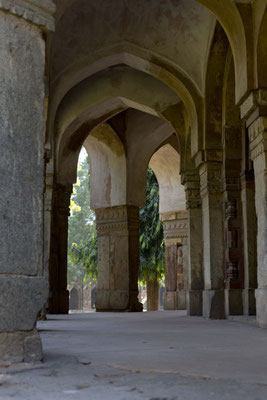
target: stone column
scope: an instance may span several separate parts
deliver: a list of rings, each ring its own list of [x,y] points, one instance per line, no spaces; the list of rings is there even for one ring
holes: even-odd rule
[[[204,285],[203,298],[203,317],[212,318],[220,319],[225,318],[225,294],[224,290],[225,286],[224,253],[223,205],[222,188],[222,162],[208,161],[200,165],[200,190],[202,201],[203,246]]]
[[[267,89],[260,89],[250,93],[248,97],[241,106],[241,117],[246,123],[248,129],[248,133],[250,145],[250,157],[253,162],[255,181],[255,201],[257,220],[257,271],[258,289],[256,289],[256,312],[258,325],[262,327],[267,327],[267,238],[267,105]],[[250,218],[253,218],[253,210]],[[253,246],[253,241],[251,245],[249,242],[249,246]]]
[[[166,310],[182,310],[186,309],[187,273],[188,275],[187,266],[188,268],[187,256],[188,219],[187,215],[187,211],[179,211],[172,213],[163,213],[159,216],[162,222],[163,220],[165,244],[165,285],[164,308]]]
[[[44,101],[45,95],[44,86],[45,44],[42,31],[52,29],[54,25],[52,14],[55,7],[51,1],[37,2],[18,0],[0,0],[0,35],[1,39],[0,52],[0,144],[1,151],[0,166],[1,191],[0,214],[0,289],[0,359],[15,361],[36,361],[42,359],[42,346],[36,327],[37,316],[47,299],[48,293],[48,282],[44,274],[44,259],[43,255],[44,241],[43,233],[44,225],[44,144],[45,122]]]
[[[251,159],[253,160],[255,177],[255,198],[258,230],[257,237],[258,281],[258,288],[256,292],[257,321],[261,327],[267,327],[267,117],[259,117],[249,126],[249,134],[251,154]]]
[[[138,300],[138,281],[139,259],[139,208],[135,206],[126,206],[126,205],[94,210],[96,213],[96,224],[98,239],[98,276],[97,289],[95,295],[96,311],[142,311],[142,305]]]
[[[236,126],[224,126],[223,139],[224,143],[223,150],[223,184],[224,206],[224,230],[225,252],[225,269],[226,275],[225,306],[226,315],[243,315],[243,298],[244,276],[243,249],[243,228],[242,209],[240,185],[240,179],[242,152],[242,127],[238,125]]]
[[[200,183],[198,171],[190,171],[183,175],[183,182],[185,186],[186,198],[186,204],[188,212],[188,280],[187,303],[187,314],[191,316],[202,316],[202,293],[204,288],[203,265],[203,253],[202,230],[202,214],[200,192]]]
[[[67,314],[69,310],[69,292],[67,289],[67,265],[68,243],[68,223],[70,199],[72,191],[72,185],[68,185],[64,186],[56,184],[53,191],[53,206],[51,236],[51,247],[49,273],[50,293],[49,297],[48,312],[52,314]]]

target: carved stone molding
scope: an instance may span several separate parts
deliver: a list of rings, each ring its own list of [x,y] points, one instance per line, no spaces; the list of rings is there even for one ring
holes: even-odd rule
[[[251,150],[251,159],[254,160],[262,154],[262,153],[267,152],[267,117],[258,117],[249,128],[250,152]]]
[[[164,234],[165,239],[176,238],[187,238],[188,234],[188,215],[187,211],[180,211],[182,212],[171,213],[161,214],[160,218],[163,222]]]
[[[98,234],[104,233],[109,231],[120,230],[129,230],[133,232],[139,233],[139,207],[133,206],[114,206],[116,207],[111,207],[100,209],[95,209],[96,215],[96,226]]]
[[[241,105],[240,107],[240,111],[241,119],[243,119],[247,121],[252,118],[252,123],[261,113],[262,109],[267,107],[267,90],[265,89],[260,89],[251,92],[246,99]]]
[[[196,209],[201,208],[201,203],[200,190],[198,189],[190,189],[186,191],[186,208],[187,210],[192,209]]]
[[[0,0],[0,11],[1,9],[19,17],[21,17],[30,22],[40,27],[45,30],[50,31],[54,31],[55,25],[53,16],[56,10],[55,4],[50,0]]]
[[[195,171],[189,171],[191,172],[184,173],[182,177],[182,183],[183,183],[185,187],[186,201],[186,209],[192,209],[201,208],[200,188],[200,184],[199,173]]]
[[[200,172],[200,192],[201,198],[203,198],[211,194],[216,194],[221,193],[222,189],[222,164],[220,163],[214,162],[210,162],[208,163],[203,163],[200,167],[199,174]]]
[[[201,164],[205,163],[210,162],[222,162],[223,158],[223,153],[222,149],[205,149],[207,150],[202,150],[197,153],[194,158],[195,160],[195,164],[198,168]]]

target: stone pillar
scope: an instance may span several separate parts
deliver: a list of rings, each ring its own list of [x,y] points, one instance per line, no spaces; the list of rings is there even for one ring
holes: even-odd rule
[[[241,190],[242,206],[243,226],[244,258],[244,289],[243,293],[244,311],[244,315],[256,315],[256,307],[255,290],[257,287],[257,221],[255,205],[255,189],[254,174],[252,170],[245,170],[241,176]]]
[[[67,314],[69,310],[69,292],[67,289],[67,265],[68,243],[68,223],[70,199],[72,191],[72,185],[68,185],[64,186],[56,184],[53,191],[53,206],[51,234],[51,250],[49,272],[50,293],[49,297],[48,312],[52,314]]]
[[[166,310],[182,310],[186,309],[187,274],[187,269],[188,265],[187,258],[188,216],[187,218],[187,211],[180,211],[172,213],[162,213],[160,216],[161,221],[163,221],[165,242],[165,285],[164,308]]]
[[[260,89],[250,93],[248,97],[241,106],[241,117],[245,122],[248,129],[248,133],[250,145],[250,158],[253,162],[255,181],[255,203],[257,219],[257,271],[258,289],[256,289],[256,312],[258,325],[262,327],[267,327],[267,105],[267,89]],[[253,246],[253,242],[249,246],[248,251],[252,250]],[[253,209],[250,218],[254,218]]]
[[[97,289],[95,295],[96,311],[142,311],[142,305],[138,300],[138,281],[139,259],[139,208],[135,206],[125,206],[127,205],[94,210],[96,213],[96,224],[98,239],[98,276]]]
[[[186,198],[186,204],[188,212],[188,280],[187,303],[187,314],[191,316],[202,316],[202,293],[204,288],[203,265],[203,254],[202,231],[202,214],[200,192],[200,183],[198,171],[190,171],[183,175],[183,182],[185,186]]]
[[[45,123],[44,100],[45,96],[44,87],[45,45],[42,30],[53,29],[53,19],[51,15],[54,11],[54,5],[51,1],[40,2],[40,8],[31,1],[15,0],[0,0],[0,35],[1,39],[0,52],[0,146],[1,150],[0,169],[1,191],[0,214],[0,289],[0,359],[15,361],[36,361],[42,359],[42,349],[40,337],[36,329],[37,317],[48,297],[48,282],[44,274],[44,259],[43,255],[44,241],[43,233],[44,225],[44,143]]]
[[[204,285],[203,298],[203,317],[220,319],[225,318],[225,300],[224,283],[225,279],[224,260],[224,249],[223,208],[222,185],[222,162],[208,161],[200,165],[200,190],[202,202],[203,247]]]
[[[223,134],[223,184],[224,206],[224,231],[225,253],[225,266],[226,278],[225,301],[225,307],[226,315],[243,315],[243,298],[244,276],[243,249],[243,228],[242,209],[240,185],[240,179],[242,152],[242,127],[238,125],[236,126],[225,126]]]
[[[261,327],[267,327],[267,117],[259,117],[249,126],[249,133],[251,156],[253,161],[255,177],[255,199],[257,219],[258,228],[257,239],[257,248],[258,270],[257,276],[258,278],[258,288],[256,291],[256,298],[257,320]]]

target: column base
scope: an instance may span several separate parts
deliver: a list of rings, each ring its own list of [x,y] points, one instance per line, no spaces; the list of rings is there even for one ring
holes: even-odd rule
[[[130,291],[130,295],[129,304],[128,309],[129,307],[129,312],[142,312],[143,310],[143,304],[139,301],[138,296],[138,291]]]
[[[177,291],[176,292],[176,305],[177,305],[176,309],[179,310],[186,310],[186,291],[184,290],[179,290]]]
[[[176,310],[177,308],[177,299],[176,292],[165,292],[164,299],[164,310]]]
[[[255,316],[256,314],[256,304],[255,289],[244,289],[243,292],[243,297],[244,311],[244,315],[248,315]]]
[[[256,314],[257,318],[257,322],[259,326],[263,328],[267,328],[267,288],[260,288],[255,290],[256,300],[256,309],[257,313]]]
[[[69,310],[69,291],[65,289],[61,289],[63,290],[53,291],[52,289],[52,294],[49,300],[48,305],[48,313],[51,314],[68,314]]]
[[[213,319],[225,319],[225,290],[223,289],[217,290],[219,289],[215,290],[204,290],[203,293],[203,317]]]
[[[244,311],[243,308],[243,289],[225,289],[225,312],[226,316],[241,315],[243,315]]]
[[[95,303],[96,311],[101,312],[113,312],[111,311],[120,312],[126,311],[135,312],[143,312],[143,305],[138,300],[137,296],[139,292],[130,293],[127,291],[122,291],[96,290],[95,295]]]
[[[0,361],[7,361],[15,363],[20,362],[25,362],[29,363],[41,361],[43,357],[42,345],[39,333],[35,328],[31,331],[2,332],[0,334]]]
[[[203,292],[202,290],[188,290],[186,296],[186,303],[187,315],[190,316],[202,316],[203,314],[203,302],[202,298]]]

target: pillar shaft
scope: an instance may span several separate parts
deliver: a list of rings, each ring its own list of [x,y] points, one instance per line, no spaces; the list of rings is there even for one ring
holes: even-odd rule
[[[240,185],[241,162],[242,156],[242,148],[239,143],[242,143],[242,127],[238,125],[236,126],[225,126],[223,134],[224,145],[223,152],[223,185],[224,207],[224,232],[225,254],[225,263],[226,285],[225,293],[226,315],[243,315],[243,299],[244,277],[243,228],[242,209]]]
[[[221,162],[210,162],[203,163],[200,167],[200,190],[202,202],[202,216],[203,238],[203,253],[204,281],[205,289],[203,292],[203,316],[210,318],[225,318],[224,283],[225,278],[224,261],[224,249],[223,208]]]
[[[182,310],[186,309],[186,295],[188,278],[187,277],[187,267],[188,269],[187,256],[188,220],[187,211],[177,211],[179,212],[167,213],[163,213],[159,216],[163,222],[165,243],[165,285],[164,308],[166,310]]]
[[[97,311],[142,311],[142,306],[138,299],[138,281],[139,259],[139,208],[135,206],[119,206],[100,209],[96,209],[96,223],[98,238],[98,277],[97,290],[95,296],[95,302]]]
[[[203,271],[203,254],[202,231],[202,214],[200,192],[200,186],[199,175],[196,171],[194,172],[185,174],[183,178],[184,178],[188,215],[188,280],[187,303],[187,314],[193,316],[202,316],[202,292],[204,288]]]
[[[251,157],[253,161],[255,177],[255,199],[258,231],[257,238],[257,250],[258,272],[258,288],[256,294],[257,320],[260,326],[267,327],[267,257],[267,117],[259,117],[249,126],[249,133]]]
[[[37,317],[48,297],[48,281],[44,274],[44,239],[43,235],[44,223],[44,143],[45,121],[44,103],[45,93],[44,87],[45,45],[42,32],[37,19],[46,14],[53,24],[53,19],[45,7],[31,11],[31,3],[22,0],[18,3],[7,0],[0,2],[0,35],[1,39],[0,54],[0,146],[1,150],[0,169],[0,177],[2,189],[0,207],[0,255],[0,358],[18,362],[23,361],[36,361],[42,359],[42,348],[40,338],[36,328]],[[32,16],[30,25],[26,20],[30,12]],[[44,17],[42,27],[47,29]],[[46,3],[54,9],[54,5],[48,1]]]
[[[247,225],[247,236],[249,241],[249,236],[253,235],[257,224],[257,277],[258,289],[255,290],[256,294],[256,315],[259,326],[263,327],[267,327],[267,310],[266,306],[267,302],[267,109],[266,105],[267,93],[267,89],[258,89],[250,93],[243,103],[240,108],[241,117],[245,122],[248,129],[249,145],[249,152],[250,158],[253,162],[255,185],[255,204],[257,220],[255,220],[254,207],[251,213],[249,208],[250,204],[247,205],[248,214],[248,219],[251,223]],[[247,260],[252,267],[255,261],[251,253],[254,249],[254,241],[248,243]],[[247,278],[248,285],[256,285],[256,275],[254,270],[250,268]],[[246,190],[246,200],[252,203],[251,194],[251,187]]]
[[[49,299],[48,312],[54,314],[67,314],[69,310],[69,293],[67,289],[67,264],[68,242],[68,222],[70,198],[72,190],[72,185],[65,186],[55,185],[53,193],[53,210],[52,217],[51,240],[51,250],[49,271],[50,293]]]

